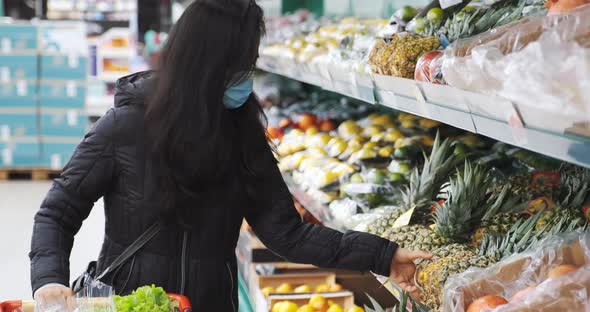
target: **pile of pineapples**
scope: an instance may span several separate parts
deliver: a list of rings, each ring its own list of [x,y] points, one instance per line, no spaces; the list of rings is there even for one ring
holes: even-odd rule
[[[511,255],[533,248],[545,237],[567,231],[585,229],[587,223],[582,209],[589,195],[590,171],[575,167],[562,171],[557,183],[551,179],[537,179],[548,183],[531,185],[531,177],[516,176],[500,183],[494,179],[487,168],[476,165],[454,153],[449,139],[441,142],[437,135],[430,157],[426,157],[422,170],[415,169],[411,175],[409,184],[403,192],[403,199],[398,208],[368,227],[369,232],[398,243],[400,247],[433,252],[434,258],[419,263],[416,280],[422,289],[422,300],[429,308],[437,309],[441,306],[445,282],[452,275],[463,272],[471,267],[485,268]],[[400,219],[409,218],[409,225],[393,227]],[[538,198],[530,200],[526,194],[539,194]]]

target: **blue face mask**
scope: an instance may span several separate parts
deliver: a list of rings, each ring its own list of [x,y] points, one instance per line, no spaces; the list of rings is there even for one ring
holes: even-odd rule
[[[224,106],[228,109],[235,109],[240,107],[244,105],[253,91],[253,78],[248,78],[239,83],[232,86],[227,89],[224,94],[223,100]]]

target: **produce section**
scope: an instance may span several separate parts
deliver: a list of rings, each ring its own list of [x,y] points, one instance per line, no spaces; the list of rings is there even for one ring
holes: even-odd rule
[[[578,56],[588,52],[586,20],[590,7],[582,1],[504,1],[480,3],[465,1],[455,6],[436,1],[424,9],[405,6],[389,20],[347,18],[337,21],[305,19],[301,25],[285,25],[293,36],[269,41],[261,52],[258,69],[304,83],[301,98],[291,99],[292,85],[284,92],[288,98],[269,110],[269,134],[277,145],[277,157],[286,182],[295,199],[325,225],[343,231],[350,230],[365,231],[394,241],[404,248],[433,252],[433,259],[419,262],[416,280],[423,296],[416,301],[394,285],[387,287],[399,300],[364,306],[368,312],[395,306],[395,311],[404,311],[412,300],[413,311],[478,311],[497,307],[496,311],[570,311],[587,309],[587,300],[569,293],[571,289],[587,291],[587,278],[580,273],[588,268],[582,256],[587,236],[590,176],[590,136],[587,128],[589,107],[578,100],[588,96],[582,87],[589,74],[540,66],[562,48],[575,65],[584,67],[588,58]],[[525,273],[514,263],[529,263],[535,256],[544,260]],[[555,78],[568,71],[572,75],[571,86]],[[553,261],[553,255],[574,249],[576,254]]]

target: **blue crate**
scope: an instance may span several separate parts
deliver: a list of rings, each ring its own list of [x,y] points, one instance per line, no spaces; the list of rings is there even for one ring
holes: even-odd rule
[[[0,141],[0,167],[36,167],[41,165],[41,146],[39,140],[35,137],[30,139],[4,141]]]
[[[33,54],[5,54],[7,55],[0,54],[0,83],[7,83],[16,80],[36,80],[38,77],[37,55]]]
[[[41,79],[56,79],[79,80],[84,80],[87,78],[88,56],[83,56],[60,54],[55,55],[41,55],[41,70],[40,75]]]
[[[40,136],[69,137],[82,138],[85,134],[89,125],[88,116],[81,111],[75,110],[49,110],[41,108],[40,117]]]
[[[8,83],[0,83],[0,108],[37,108],[37,84],[35,81],[21,80],[19,81],[15,81]]]
[[[0,140],[8,140],[23,137],[38,136],[38,116],[34,110],[28,111],[27,110],[21,111],[12,111],[4,109],[0,111]]]
[[[60,169],[65,166],[72,156],[77,146],[82,139],[78,140],[71,140],[57,141],[53,139],[48,139],[41,136],[41,157],[40,162],[42,166],[48,167],[56,169]]]
[[[26,24],[0,24],[0,54],[5,53],[11,53],[15,51],[37,50],[38,46],[38,30],[37,26]]]
[[[85,105],[87,90],[87,81],[50,81],[42,80],[40,83],[39,104],[41,108],[51,108],[74,109],[83,109]]]

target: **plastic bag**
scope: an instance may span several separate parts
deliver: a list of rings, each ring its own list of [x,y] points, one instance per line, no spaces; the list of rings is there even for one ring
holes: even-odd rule
[[[418,81],[428,82],[438,84],[445,84],[442,73],[442,52],[438,50],[434,50],[436,51],[431,51],[424,54],[419,58],[415,68],[414,79]]]
[[[498,295],[510,300],[509,303],[492,310],[495,312],[530,311],[544,312],[563,311],[590,311],[590,233],[571,233],[566,235],[554,236],[540,243],[538,248],[527,253],[516,255],[485,269],[472,269],[452,277],[445,283],[442,311],[449,312],[464,312],[472,301],[485,295]],[[578,267],[577,271],[567,274],[552,278],[548,278],[549,271],[558,265],[569,264]],[[521,291],[519,299],[510,299]],[[526,287],[535,287],[531,291]]]
[[[545,17],[529,18],[499,28],[469,39],[458,41],[445,51],[442,68],[443,75],[448,84],[462,89],[491,94],[498,94],[519,105],[537,109],[548,112],[572,117],[577,120],[588,120],[590,113],[590,5],[585,5],[565,15]]]
[[[74,302],[74,312],[116,312],[114,300],[114,292],[113,288],[99,281],[95,281],[76,294],[73,300]]]

